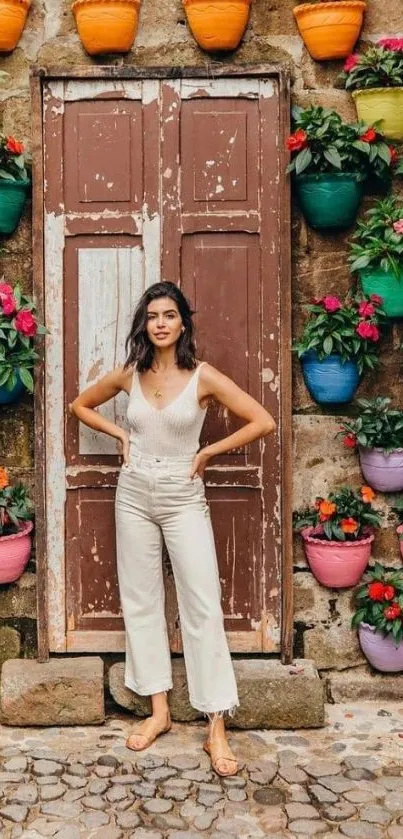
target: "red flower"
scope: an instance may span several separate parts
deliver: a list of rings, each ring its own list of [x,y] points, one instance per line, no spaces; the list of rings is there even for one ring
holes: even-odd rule
[[[356,329],[357,334],[363,339],[372,341],[376,343],[379,339],[380,334],[378,329],[375,325],[370,323],[367,321],[361,321],[358,325]]]
[[[376,141],[377,136],[376,132],[373,128],[369,128],[363,135],[361,135],[359,139],[364,142],[371,143]]]
[[[13,314],[16,310],[16,303],[15,299],[13,295],[0,295],[0,303],[4,314],[9,315]]]
[[[24,145],[11,136],[6,138],[6,149],[10,152],[16,155],[21,155],[24,151]]]
[[[360,59],[360,58],[359,54],[354,54],[354,53],[347,57],[347,58],[344,64],[344,72],[349,72],[356,66]]]
[[[357,441],[356,435],[350,432],[345,436],[343,441],[345,446],[349,448],[355,448]]]
[[[373,304],[365,301],[362,301],[359,306],[358,310],[360,316],[366,318],[366,317],[370,317],[375,314],[375,308]]]
[[[375,581],[370,584],[368,588],[368,595],[371,600],[376,601],[382,601],[384,598],[384,591],[385,587],[382,582]]]
[[[376,294],[371,294],[370,296],[370,300],[374,305],[375,306],[382,306],[383,302],[383,298],[380,296]]]
[[[385,586],[383,598],[384,600],[391,601],[395,596],[396,592],[394,587],[390,585],[386,585],[388,586]]]
[[[392,621],[399,617],[400,616],[402,611],[400,606],[397,604],[392,604],[384,609],[384,615],[387,619]]]
[[[393,51],[403,51],[403,38],[385,38],[378,41],[377,45],[383,46],[386,49]]]
[[[302,129],[298,129],[294,134],[290,135],[286,142],[287,148],[290,151],[300,151],[308,146],[308,138],[306,132]]]
[[[389,148],[390,156],[390,161],[391,165],[393,165],[397,162],[398,158],[398,154],[396,149],[395,147],[390,145],[388,148]]]
[[[0,283],[0,297],[3,293],[4,294],[8,295],[13,293],[13,289],[12,289],[11,285],[4,283]]]
[[[17,330],[28,337],[32,337],[36,335],[37,329],[37,323],[31,312],[27,309],[21,309],[18,313],[15,319],[15,326]]]
[[[322,303],[327,312],[335,312],[342,308],[342,305],[338,297],[329,295],[323,298]]]

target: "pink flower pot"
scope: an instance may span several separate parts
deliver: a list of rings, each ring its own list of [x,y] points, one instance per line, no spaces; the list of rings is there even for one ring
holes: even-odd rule
[[[27,521],[22,524],[19,532],[5,536],[0,536],[0,584],[13,582],[21,576],[30,557],[31,549],[31,540],[30,533],[33,527],[33,521]]]
[[[344,542],[323,540],[310,535],[314,528],[305,528],[301,534],[303,538],[306,557],[309,565],[316,579],[323,585],[329,588],[344,588],[355,586],[361,578],[368,564],[371,553],[371,546],[374,539],[373,534],[355,542]]]
[[[396,644],[395,639],[390,635],[385,636],[380,633],[376,632],[374,627],[365,623],[361,623],[358,632],[360,645],[363,652],[372,667],[382,672],[396,672],[403,671],[403,643]]]
[[[385,453],[382,449],[377,448],[373,449],[359,447],[359,454],[361,471],[366,481],[373,489],[383,492],[393,492],[403,490],[403,449],[398,449],[389,453]]]
[[[396,531],[398,535],[399,539],[399,544],[400,552],[403,559],[403,524],[397,527]]]

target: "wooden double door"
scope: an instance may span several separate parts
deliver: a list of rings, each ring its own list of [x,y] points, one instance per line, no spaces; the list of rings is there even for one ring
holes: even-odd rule
[[[286,429],[288,312],[284,310],[288,277],[280,259],[281,217],[281,92],[277,75],[240,75],[216,78],[48,78],[43,81],[44,248],[45,317],[48,328],[45,365],[46,537],[49,647],[51,651],[124,651],[124,634],[116,575],[114,498],[119,466],[114,440],[83,427],[68,412],[68,403],[84,388],[125,360],[124,343],[135,304],[146,287],[164,278],[179,284],[196,312],[197,356],[214,364],[265,405],[278,422],[277,435],[217,458],[207,471],[207,488],[218,553],[226,627],[232,651],[279,651],[280,643],[283,550],[287,540],[284,533],[284,466],[288,442]],[[181,651],[180,628],[171,566],[164,557],[168,624],[173,651]],[[203,444],[231,433],[240,423],[219,407],[209,410],[203,434]],[[99,410],[115,421],[124,424],[127,397],[123,394]]]

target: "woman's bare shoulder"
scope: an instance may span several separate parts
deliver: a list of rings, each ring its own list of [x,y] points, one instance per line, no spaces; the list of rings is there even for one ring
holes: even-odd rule
[[[117,386],[119,390],[123,390],[130,394],[133,374],[135,370],[135,366],[124,367],[124,365],[120,365],[113,370],[108,374],[109,381]]]

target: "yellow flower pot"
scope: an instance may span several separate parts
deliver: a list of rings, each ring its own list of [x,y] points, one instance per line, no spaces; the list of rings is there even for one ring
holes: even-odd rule
[[[0,52],[11,52],[17,45],[22,33],[31,3],[31,0],[0,0]]]
[[[252,0],[182,0],[190,28],[197,43],[205,50],[210,52],[223,51],[230,51],[236,49],[239,44],[248,23],[250,7]]]
[[[91,55],[110,53],[124,53],[129,51],[134,41],[137,31],[139,19],[140,0],[77,0],[71,5],[80,38],[85,50]]]
[[[368,124],[372,124],[380,119],[380,128],[388,139],[399,141],[403,140],[403,87],[387,87],[385,88],[378,88],[358,90],[351,92],[355,102],[358,118]]]
[[[325,60],[346,58],[352,51],[359,36],[366,7],[364,0],[335,0],[335,2],[326,2],[314,4],[306,3],[295,7],[293,11],[300,33],[312,58],[319,60]]]

